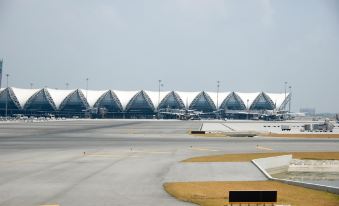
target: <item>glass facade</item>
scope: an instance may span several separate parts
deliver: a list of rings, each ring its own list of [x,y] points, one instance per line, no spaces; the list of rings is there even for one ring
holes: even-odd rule
[[[8,114],[19,111],[20,109],[15,103],[9,94],[9,90],[7,89],[5,89],[5,90],[1,92],[0,97],[0,110],[2,115],[6,114],[5,113],[6,107],[6,100],[7,102],[7,110]]]
[[[122,112],[122,107],[118,99],[115,94],[110,91],[109,91],[105,94],[104,94],[103,98],[96,103],[94,107],[100,108],[104,108],[108,111],[106,112]]]
[[[233,92],[232,92],[222,103],[220,108],[226,110],[245,110],[246,108],[246,107],[239,97]]]
[[[213,102],[207,93],[203,92],[201,92],[192,102],[189,108],[194,110],[206,112],[211,112],[216,110],[216,108]]]
[[[274,108],[274,106],[267,96],[263,93],[261,93],[254,101],[251,106],[250,109],[253,110],[273,110]]]
[[[159,109],[163,109],[167,108],[172,109],[181,109],[185,108],[185,106],[182,102],[177,94],[173,91],[168,94],[167,94],[165,98],[160,102]]]
[[[61,106],[60,110],[63,112],[75,112],[73,113],[79,112],[83,112],[87,109],[87,105],[86,104],[83,100],[79,91],[77,89],[76,91],[72,93],[69,97],[65,99]]]
[[[126,108],[126,112],[130,112],[145,113],[153,113],[155,109],[154,108],[153,103],[152,105],[151,101],[145,92],[141,91],[134,96],[128,104]]]
[[[39,111],[43,112],[44,111],[48,112],[50,111],[54,111],[54,109],[51,102],[49,101],[46,93],[45,90],[40,90],[37,94],[31,97],[26,104],[25,107],[26,110]]]

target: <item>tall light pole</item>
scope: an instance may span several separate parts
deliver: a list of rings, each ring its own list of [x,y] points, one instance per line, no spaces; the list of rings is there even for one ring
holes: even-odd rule
[[[292,86],[289,86],[289,93],[290,91],[289,96],[289,113],[291,113],[291,105],[292,91]]]
[[[247,99],[247,119],[249,119],[249,106],[248,108],[249,103],[249,99]]]
[[[220,82],[218,79],[217,84],[217,103],[216,107],[217,105],[217,111],[219,107],[218,99],[219,93],[220,84]]]
[[[67,83],[66,81],[66,89],[68,89],[69,85],[68,81]]]
[[[218,103],[219,94],[220,82],[218,79],[217,84],[217,103],[216,101],[217,105],[216,104],[217,116],[218,114],[217,118],[219,118],[219,101]]]
[[[86,94],[84,95],[86,95],[85,99],[86,97],[86,102],[88,102],[87,97],[88,99],[88,86],[89,78],[86,78]],[[86,116],[91,117],[87,114],[90,114],[88,113],[89,111],[89,106],[88,108],[86,103],[85,117],[86,118],[88,117]]]
[[[287,88],[287,81],[284,82],[284,87],[285,99],[284,99],[286,102],[286,96],[287,98],[286,94],[287,90],[286,86]],[[284,110],[286,111],[286,103],[284,106]]]
[[[162,84],[162,80],[158,80],[158,98],[157,113],[157,117],[159,120],[160,116],[159,118],[159,113],[160,99],[160,93]]]
[[[88,84],[89,78],[86,78],[86,99],[87,101],[88,88]]]
[[[32,90],[33,87],[33,83],[30,83],[30,87]]]
[[[8,84],[9,74],[6,74],[6,85],[7,91],[6,98],[5,115],[7,121],[8,111],[8,101],[9,91]]]
[[[158,80],[158,105],[157,110],[159,110],[160,99],[160,95],[161,85],[162,80]]]

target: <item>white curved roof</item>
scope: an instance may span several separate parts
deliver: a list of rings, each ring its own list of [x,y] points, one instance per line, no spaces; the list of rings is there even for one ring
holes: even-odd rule
[[[164,99],[169,92],[170,94],[170,91],[164,91],[160,92],[160,102],[159,101],[159,92],[154,91],[150,91],[146,90],[145,92],[151,100],[153,104],[155,109],[156,109],[158,108],[158,104],[163,100],[163,97]]]
[[[19,103],[22,109],[23,107],[24,109],[24,106],[29,98],[41,89],[24,89],[12,87],[11,88]]]
[[[214,103],[214,104],[217,108],[217,99],[218,101],[218,107],[219,105],[219,108],[222,103],[230,93],[231,92],[219,92],[217,95],[217,92],[206,92],[210,97]]]
[[[97,101],[102,95],[108,91],[109,90],[99,90],[101,91],[93,90],[88,90],[80,89],[80,90],[83,94],[85,97],[87,101],[87,102],[91,108],[92,108]],[[86,92],[87,90],[87,94],[86,96]]]
[[[113,90],[113,91],[116,95],[120,101],[121,104],[123,108],[123,110],[125,110],[127,105],[129,102],[139,91],[125,91]]]
[[[190,108],[188,107],[190,106],[192,102],[199,93],[202,93],[200,92],[188,92],[176,91],[176,92],[179,96],[184,104],[186,108]]]
[[[23,89],[12,87],[11,88],[19,103],[21,108],[25,108],[24,107],[29,98],[41,90],[39,89]],[[61,104],[65,99],[68,96],[76,90],[62,90],[46,88],[52,99],[57,109],[59,109]],[[120,102],[124,110],[133,97],[140,91],[126,91],[112,90],[116,95]],[[180,98],[184,104],[188,109],[192,102],[201,92],[190,92],[174,91]],[[260,92],[251,93],[247,93],[235,92],[235,94],[239,96],[243,102],[245,106],[250,108],[254,101],[258,96]],[[91,90],[87,90],[87,101],[90,107],[93,107],[99,98],[109,90],[103,90],[99,91]],[[281,109],[282,105],[285,100],[285,93],[265,93],[275,104],[277,109]],[[152,102],[156,109],[158,105],[159,91],[151,91],[147,90],[145,92],[148,96]],[[219,92],[218,102],[220,106],[230,93],[231,92]],[[210,96],[216,107],[217,97],[217,92],[205,92]],[[161,91],[160,94],[160,102],[167,96],[171,91]],[[86,90],[80,88],[80,90],[86,98]],[[2,92],[6,89],[1,87],[0,92]],[[286,92],[286,98],[291,94],[287,93]],[[247,106],[247,100],[249,101]]]
[[[277,109],[279,109],[282,105],[285,100],[285,93],[265,93],[273,102],[276,106]],[[288,97],[289,93],[286,93],[286,97]]]
[[[245,105],[247,109],[249,109],[254,101],[258,96],[260,93],[261,92],[251,93],[243,93],[235,92],[241,99]],[[248,106],[247,103],[247,99],[248,101]]]
[[[71,94],[71,93],[75,91],[76,90],[63,90],[51,89],[47,88],[47,90],[51,97],[57,109],[59,109],[60,105],[67,96]]]

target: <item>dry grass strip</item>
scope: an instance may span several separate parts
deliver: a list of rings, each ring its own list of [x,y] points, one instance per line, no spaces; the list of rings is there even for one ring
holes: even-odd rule
[[[283,155],[292,154],[293,158],[300,159],[304,159],[325,160],[339,160],[339,152],[276,152],[272,153],[256,153],[234,154],[228,154],[220,155],[206,156],[190,158],[182,161],[183,162],[249,162],[254,159],[270,157]]]
[[[224,206],[228,201],[228,192],[231,190],[278,190],[278,204],[289,204],[293,206],[339,206],[339,195],[337,195],[321,191],[314,190],[296,186],[289,185],[273,181],[247,181],[245,182],[191,182],[169,183],[165,183],[164,187],[167,192],[176,198],[183,201],[195,203],[202,206]]]

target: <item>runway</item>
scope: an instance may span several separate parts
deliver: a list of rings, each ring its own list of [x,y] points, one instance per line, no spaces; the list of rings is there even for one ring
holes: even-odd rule
[[[265,148],[275,152],[282,151],[339,151],[339,139],[287,139],[262,137],[246,138],[223,138],[197,137],[188,135],[188,131],[198,129],[202,126],[202,121],[170,121],[156,120],[152,121],[134,120],[73,120],[71,121],[57,121],[29,123],[0,123],[0,205],[89,205],[143,205],[147,206],[158,205],[191,205],[176,200],[170,196],[163,190],[162,185],[168,176],[169,172],[179,161],[190,157],[228,153],[265,152]]]

